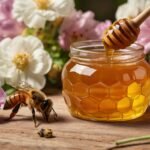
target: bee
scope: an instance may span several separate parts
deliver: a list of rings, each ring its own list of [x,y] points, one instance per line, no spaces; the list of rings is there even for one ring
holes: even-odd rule
[[[41,129],[38,133],[40,137],[51,138],[55,137],[53,135],[53,131],[50,129]]]
[[[6,101],[4,105],[4,110],[12,109],[12,111],[10,115],[8,120],[11,120],[16,115],[19,110],[20,106],[23,105],[27,106],[31,111],[32,113],[32,117],[36,128],[36,119],[35,110],[41,113],[44,119],[48,122],[49,120],[50,114],[52,110],[54,114],[54,119],[57,119],[57,114],[53,108],[53,104],[51,100],[52,99],[48,99],[45,94],[41,91],[35,89],[29,88],[26,89],[18,89],[16,92],[9,96],[7,96]]]

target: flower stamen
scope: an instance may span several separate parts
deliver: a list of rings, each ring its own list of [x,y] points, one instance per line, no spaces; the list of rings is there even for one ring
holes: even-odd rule
[[[13,62],[16,66],[16,68],[22,71],[24,71],[27,66],[28,66],[29,60],[29,54],[25,53],[19,53],[17,54],[16,54],[13,60]]]
[[[47,0],[34,0],[37,5],[38,8],[42,10],[47,10],[49,6],[49,1]]]

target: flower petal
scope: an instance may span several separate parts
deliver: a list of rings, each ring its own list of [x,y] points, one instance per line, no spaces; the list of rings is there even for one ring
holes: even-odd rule
[[[12,60],[17,53],[25,52],[29,53],[30,51],[28,47],[28,44],[26,44],[26,37],[20,36],[18,36],[8,42],[7,41],[4,43],[2,43],[3,48],[5,45],[5,56],[8,62],[9,61],[11,64],[12,62]]]
[[[32,12],[31,14],[25,18],[24,19],[25,24],[29,27],[32,28],[32,27],[37,28],[44,28],[46,21],[46,19],[42,16],[37,13],[36,12],[36,11]]]
[[[60,16],[69,16],[71,12],[72,13],[74,11],[75,5],[74,0],[52,0],[51,3],[51,5],[52,9],[56,11],[59,15]]]
[[[49,54],[45,51],[41,49],[37,49],[39,50],[34,51],[32,57],[32,63],[30,63],[29,70],[29,72],[31,72],[35,74],[39,74],[43,75],[47,73],[50,69],[52,64],[52,60]]]
[[[10,38],[7,38],[3,39],[0,43],[0,48],[1,50],[5,50],[7,46],[11,43],[11,39]]]
[[[26,51],[31,54],[35,51],[33,50],[40,49],[44,49],[44,47],[41,41],[41,40],[36,37],[32,36],[29,36],[25,38],[25,43]]]
[[[4,85],[4,78],[2,77],[0,77],[0,86]]]
[[[4,86],[4,78],[6,77],[7,67],[3,62],[2,63],[0,59],[0,88],[3,84]]]
[[[102,34],[108,23],[108,21],[104,22],[99,22],[94,19],[94,13],[90,11],[84,12],[84,13],[81,11],[75,11],[69,16],[64,18],[64,19],[59,31],[59,38],[58,36],[59,43],[62,48],[66,50],[69,50],[70,45],[74,42],[78,41],[89,40],[101,39]],[[101,24],[101,26],[99,29],[98,25]]]
[[[47,11],[43,10],[39,10],[38,9],[37,14],[45,18],[46,20],[53,21],[58,17],[58,14],[53,10],[45,10]]]
[[[18,21],[23,21],[24,19],[25,18],[30,15],[32,11],[36,9],[36,5],[34,1],[32,0],[15,0],[13,6],[13,11],[12,12],[14,17],[17,18]]]
[[[46,82],[46,80],[44,76],[42,75],[43,76],[33,74],[28,72],[27,76],[26,77],[26,83],[28,83],[32,88],[41,89],[45,86]]]
[[[8,71],[5,79],[7,84],[12,86],[13,87],[18,87],[20,85],[21,81],[24,81],[25,80],[23,75],[21,71],[20,73],[19,70],[18,70],[13,67],[14,68],[9,68],[9,71]]]
[[[10,45],[7,46],[7,52],[12,55],[10,56],[12,57],[17,53],[23,52],[26,51],[25,42],[25,40],[23,36],[18,36],[13,39],[12,40],[10,44]]]
[[[128,0],[127,2],[119,6],[116,12],[116,19],[124,18],[129,17],[134,18],[132,17],[136,17],[141,11],[142,13],[142,10],[150,5],[150,0],[138,0],[138,3],[137,0]]]

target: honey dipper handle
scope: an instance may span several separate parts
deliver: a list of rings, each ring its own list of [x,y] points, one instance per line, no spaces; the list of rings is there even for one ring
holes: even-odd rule
[[[150,16],[150,7],[147,8],[141,13],[136,17],[132,19],[132,20],[137,27],[139,27],[144,21],[144,20]]]

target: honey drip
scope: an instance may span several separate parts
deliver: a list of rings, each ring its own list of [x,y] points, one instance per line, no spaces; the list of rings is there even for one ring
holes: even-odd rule
[[[104,43],[104,48],[106,51],[106,56],[108,65],[109,64],[111,64],[113,60],[113,58],[115,51],[114,49],[109,49]]]

